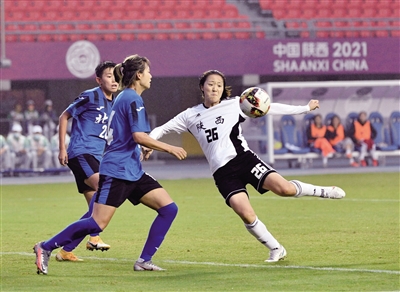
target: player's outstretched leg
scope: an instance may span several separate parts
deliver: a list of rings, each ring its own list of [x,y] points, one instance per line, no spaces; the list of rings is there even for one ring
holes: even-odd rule
[[[51,255],[51,251],[44,250],[42,247],[42,243],[44,242],[38,242],[33,248],[34,252],[36,255],[36,261],[35,263],[37,267],[37,274],[43,273],[41,274],[47,275],[48,271],[48,263]]]
[[[297,180],[291,180],[293,181],[289,181],[294,185],[296,189],[296,193],[295,197],[310,196],[315,196],[323,198],[336,199],[340,199],[344,198],[346,194],[345,194],[344,190],[336,186],[327,187],[321,186],[317,186],[299,181]]]

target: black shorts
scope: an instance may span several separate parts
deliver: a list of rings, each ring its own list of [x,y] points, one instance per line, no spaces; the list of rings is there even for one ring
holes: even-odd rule
[[[95,200],[95,202],[106,205],[112,206],[118,208],[127,198],[132,204],[137,205],[140,203],[140,199],[146,194],[151,191],[158,188],[162,188],[162,186],[152,177],[148,174],[144,173],[142,177],[137,181],[131,181],[119,179],[104,175],[100,175],[99,184],[99,188]]]
[[[246,185],[251,184],[261,195],[269,190],[267,190],[262,188],[265,178],[271,173],[276,171],[276,170],[264,162],[252,151],[247,151],[241,154],[240,154],[225,165],[217,170],[213,175],[215,183],[221,194],[225,199],[226,204],[230,207],[229,200],[233,195],[242,192],[247,193]]]
[[[93,156],[89,154],[82,154],[68,160],[68,166],[71,170],[73,172],[79,193],[83,193],[86,191],[95,191],[91,187],[87,185],[84,181],[88,178],[94,174],[99,172],[99,161]]]

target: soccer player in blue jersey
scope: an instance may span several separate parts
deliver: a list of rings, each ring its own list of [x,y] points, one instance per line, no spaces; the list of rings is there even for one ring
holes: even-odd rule
[[[110,114],[114,96],[118,89],[118,84],[115,80],[113,70],[116,64],[110,61],[103,61],[95,68],[96,81],[99,86],[82,92],[65,110],[59,117],[59,153],[58,158],[61,165],[68,165],[74,175],[79,193],[83,194],[89,206],[89,212],[82,217],[89,217],[91,210],[90,202],[93,195],[97,190],[99,178],[99,166],[104,150],[106,143],[106,134],[108,119]],[[82,261],[71,252],[81,242],[73,242],[65,246],[57,253],[56,258],[59,261]],[[86,245],[87,249],[92,250],[108,250],[110,246],[102,241],[98,233],[92,233]],[[70,142],[67,150],[65,141],[67,134],[67,130],[68,120],[72,118],[72,124]]]
[[[151,78],[149,63],[147,58],[136,55],[132,55],[126,58],[123,63],[117,65],[114,70],[115,77],[122,91],[116,98],[109,118],[107,136],[107,145],[100,166],[100,177],[98,191],[94,197],[95,201],[91,217],[82,219],[71,224],[58,234],[46,241],[39,242],[35,246],[37,273],[48,274],[48,263],[52,250],[76,240],[80,239],[90,233],[103,231],[109,223],[117,208],[127,199],[134,205],[142,204],[154,210],[158,213],[151,227],[141,255],[134,265],[134,271],[157,271],[163,269],[152,263],[152,258],[162,243],[178,211],[177,206],[166,191],[153,177],[143,171],[141,163],[141,152],[140,145],[157,150],[167,152],[181,160],[186,158],[187,154],[183,148],[170,145],[150,138],[147,133],[151,131],[144,103],[141,95],[143,91],[150,88]]]

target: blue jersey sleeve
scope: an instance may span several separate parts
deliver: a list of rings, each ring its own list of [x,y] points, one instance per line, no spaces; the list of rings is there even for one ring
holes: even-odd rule
[[[141,100],[135,100],[130,104],[129,117],[129,122],[131,130],[132,133],[137,132],[147,132],[147,133],[151,131],[151,128],[148,119],[146,110],[144,104]]]
[[[67,111],[72,117],[76,117],[78,116],[87,110],[91,103],[91,99],[89,95],[87,94],[83,95],[81,95],[75,99],[73,103],[72,103],[68,106]]]

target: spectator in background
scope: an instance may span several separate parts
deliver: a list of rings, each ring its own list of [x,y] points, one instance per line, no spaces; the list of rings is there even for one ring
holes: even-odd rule
[[[345,136],[345,132],[344,127],[338,115],[334,115],[331,120],[331,124],[327,126],[327,135],[328,140],[333,147],[334,150],[340,153],[344,152],[346,156],[349,160],[350,165],[354,167],[358,167],[360,165],[354,161],[353,155],[352,153],[354,149],[354,144],[351,138]]]
[[[349,135],[353,141],[356,147],[356,149],[360,151],[359,162],[361,166],[367,166],[367,163],[365,159],[368,153],[372,157],[372,166],[378,166],[378,157],[376,151],[376,146],[374,140],[377,134],[375,129],[367,118],[367,114],[365,111],[361,111],[358,116],[358,118],[354,121],[349,130]]]
[[[29,169],[30,164],[31,160],[30,146],[27,137],[22,134],[22,126],[19,124],[14,124],[10,132],[7,137],[7,142],[10,148],[11,162],[11,170],[18,168]]]
[[[3,135],[0,135],[0,168],[1,172],[8,171],[10,170],[11,166],[11,161],[10,150],[5,138]]]
[[[53,166],[56,168],[60,168],[64,167],[59,163],[58,157],[59,153],[59,126],[57,126],[56,133],[51,137],[50,141],[50,145],[52,153],[52,158]],[[65,136],[65,149],[67,149],[70,141],[70,137],[67,132]]]
[[[56,121],[58,121],[58,117],[55,110],[53,108],[53,104],[52,100],[46,100],[44,104],[44,108],[40,115],[40,120],[42,127],[43,131],[43,135],[50,141],[50,140],[54,134],[56,129]]]
[[[323,166],[326,167],[327,165],[328,158],[332,157],[335,152],[332,146],[327,139],[327,130],[325,125],[322,123],[322,115],[318,114],[314,116],[313,120],[310,124],[309,129],[308,127],[307,132],[308,146],[321,150],[323,158]]]
[[[32,161],[32,166],[33,170],[46,169],[50,168],[51,162],[51,153],[49,140],[43,135],[43,131],[41,126],[35,125],[32,129],[32,134],[28,138],[31,149]]]
[[[22,103],[16,103],[13,110],[9,113],[8,118],[10,122],[10,132],[11,130],[13,125],[17,123],[18,124],[23,125],[24,123],[24,115],[23,108],[21,104]]]
[[[27,103],[27,107],[25,111],[24,112],[24,117],[26,124],[27,135],[31,135],[32,133],[33,127],[39,120],[39,113],[35,108],[35,104],[33,100],[28,100]]]

